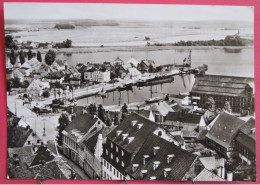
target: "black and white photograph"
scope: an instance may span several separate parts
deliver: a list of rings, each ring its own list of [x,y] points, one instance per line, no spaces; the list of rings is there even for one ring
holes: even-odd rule
[[[38,179],[119,180],[123,181],[134,180],[189,181],[256,181],[255,87],[254,83],[254,7],[246,6],[179,5],[167,4],[115,4],[93,3],[30,3],[4,2],[5,51],[7,108],[7,179]]]

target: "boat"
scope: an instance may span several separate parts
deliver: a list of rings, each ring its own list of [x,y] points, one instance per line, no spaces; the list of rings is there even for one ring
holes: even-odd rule
[[[243,48],[229,47],[224,47],[224,51],[227,53],[241,53],[242,49]]]
[[[163,99],[162,98],[156,97],[152,98],[151,98],[145,101],[147,103],[154,103],[159,101]]]
[[[118,91],[119,91],[132,90],[133,90],[132,84],[126,84],[118,86],[118,89],[117,87]]]
[[[137,82],[137,87],[147,86],[160,84],[165,83],[166,83],[174,81],[174,77],[172,76],[157,76],[153,78],[152,78],[142,81]]]

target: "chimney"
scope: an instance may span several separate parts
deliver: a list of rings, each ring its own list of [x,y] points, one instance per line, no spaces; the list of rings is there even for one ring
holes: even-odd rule
[[[232,181],[233,179],[233,173],[232,172],[228,172],[227,175],[227,181]]]
[[[117,138],[122,132],[122,130],[117,130],[116,132]]]
[[[167,177],[171,171],[173,169],[169,168],[165,168],[164,171],[164,178],[168,178]]]
[[[150,157],[149,155],[144,155],[143,158],[143,164],[144,166]]]
[[[127,143],[130,144],[134,139],[134,137],[128,137],[127,139]]]
[[[133,164],[132,167],[132,172],[135,172],[139,166],[139,164]]]
[[[123,138],[124,141],[127,137],[129,135],[127,134],[122,134]]]
[[[137,122],[137,120],[133,120],[131,123],[131,126],[135,126]]]
[[[157,147],[153,147],[153,153],[155,157],[158,152],[160,148],[161,147],[155,146]]]
[[[170,164],[172,160],[175,156],[174,154],[170,154],[168,155],[167,156],[167,164]]]
[[[154,161],[153,164],[153,169],[154,171],[159,167],[160,163],[160,161]]]
[[[141,170],[140,177],[141,175],[141,179],[143,179],[147,173],[147,170]]]
[[[143,125],[144,124],[137,124],[137,129],[140,130]]]

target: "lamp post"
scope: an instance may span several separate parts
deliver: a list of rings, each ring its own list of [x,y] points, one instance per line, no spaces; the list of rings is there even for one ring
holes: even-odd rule
[[[44,126],[43,129],[43,136],[46,136],[45,129],[46,131],[45,124],[46,119],[43,119]]]

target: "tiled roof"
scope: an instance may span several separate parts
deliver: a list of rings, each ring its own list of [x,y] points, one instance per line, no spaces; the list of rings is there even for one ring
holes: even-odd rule
[[[7,173],[10,179],[66,179],[66,178],[60,169],[55,161],[50,162],[43,165],[37,166],[33,168],[28,168],[26,164],[23,161],[19,162],[19,167],[16,167],[14,164],[14,158],[9,158],[8,161],[8,166]]]
[[[54,156],[50,154],[50,153],[47,149],[47,147],[42,146],[38,147],[34,146],[24,146],[26,147],[8,148],[8,153],[11,159],[15,153],[18,157],[20,162],[27,164],[28,167],[32,167],[35,166],[48,162],[52,161],[54,158]],[[32,150],[35,149],[35,152]]]
[[[8,148],[23,147],[25,143],[29,136],[32,132],[30,129],[28,129],[21,127],[8,127],[8,138],[7,140],[8,144]]]
[[[191,166],[195,160],[197,156],[194,155],[167,141],[153,134],[151,134],[146,140],[134,158],[131,164],[137,164],[139,165],[133,173],[132,169],[132,165],[129,165],[126,171],[132,177],[136,180],[138,179],[143,180],[150,180],[150,177],[155,176],[157,180],[171,180],[178,181],[182,180],[185,174],[189,171]],[[143,161],[144,155],[149,155],[149,158],[144,166]],[[173,157],[169,164],[167,162],[167,155],[173,155]],[[159,165],[154,171],[153,167],[155,161],[158,161]],[[147,174],[141,177],[141,170],[147,170]],[[154,147],[160,147],[155,156],[153,152],[154,151]],[[167,175],[168,176],[164,177],[164,170],[169,170]]]
[[[111,127],[107,127],[103,128],[97,132],[92,136],[83,142],[86,147],[93,153],[94,153],[96,144],[97,144],[98,135],[101,134],[102,134],[102,137],[103,139],[107,137],[107,135],[116,127],[112,126]]]
[[[173,112],[173,110],[170,105],[169,105],[164,101],[162,102],[153,103],[150,109],[148,110],[157,111],[162,115],[165,116],[170,112]]]
[[[255,136],[255,130],[254,132],[255,128],[255,119],[251,118],[246,122],[247,123],[241,126],[239,130],[243,133],[247,135],[253,139],[255,140],[256,139]]]
[[[214,94],[220,95],[221,94],[225,95],[238,96],[246,95],[245,89],[249,87],[249,83],[250,83],[254,82],[254,78],[238,77],[227,76],[209,75],[203,75],[205,76],[200,76],[196,77],[196,80],[191,91],[191,92],[195,93]]]
[[[201,119],[201,115],[194,114],[182,112],[170,112],[167,114],[166,121],[177,121],[185,123],[199,124]]]
[[[152,133],[157,127],[157,124],[135,113],[132,113],[124,119],[112,132],[107,135],[108,139],[112,141],[119,146],[130,153],[134,153],[142,143],[146,140],[147,136],[148,135]],[[134,137],[134,140],[129,144],[127,144],[127,141],[122,139],[122,134],[128,134],[128,137]],[[133,127],[131,124],[134,119],[138,122]],[[139,131],[137,128],[137,124],[143,124]],[[123,132],[119,135],[121,136],[117,136],[117,132],[118,130],[122,130]]]
[[[66,132],[69,133],[73,130],[77,130],[83,134],[83,135],[87,133],[92,126],[97,122],[98,118],[88,113],[84,113],[86,114],[82,114],[75,117],[72,121],[65,129]]]
[[[199,175],[193,180],[196,181],[225,181],[225,180],[212,172],[206,169],[205,169],[203,170],[199,173]]]
[[[214,141],[224,147],[227,148],[236,135],[239,129],[245,122],[242,120],[238,118],[227,113],[223,112],[217,117],[215,122],[211,129],[210,130],[206,135],[206,137]]]
[[[255,134],[255,119],[251,118],[241,127],[240,127],[239,131],[240,131],[236,139],[236,140],[247,148],[254,154],[256,154],[256,144],[255,139],[256,141]]]

